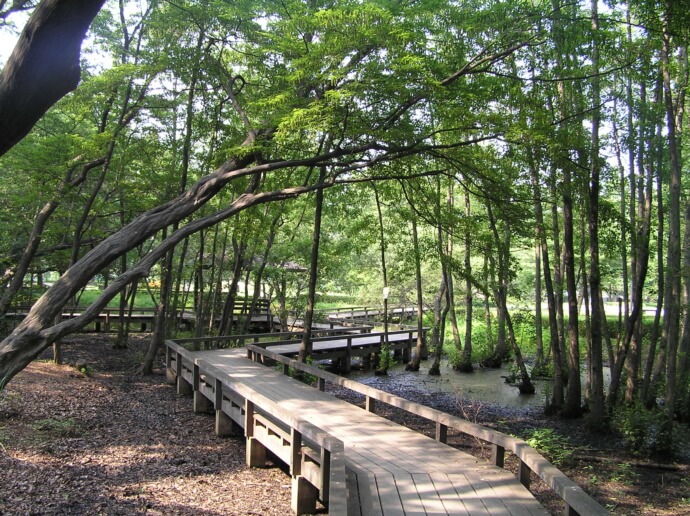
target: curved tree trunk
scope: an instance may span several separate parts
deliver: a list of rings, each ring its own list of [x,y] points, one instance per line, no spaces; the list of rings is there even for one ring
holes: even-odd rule
[[[43,0],[34,11],[26,25],[7,63],[0,74],[0,156],[22,139],[49,108],[62,97],[76,88],[80,79],[80,53],[82,41],[92,21],[103,5],[104,0]]]

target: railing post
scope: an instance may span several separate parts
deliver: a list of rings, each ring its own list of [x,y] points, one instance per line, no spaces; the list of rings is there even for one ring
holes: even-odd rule
[[[291,475],[298,476],[302,474],[302,455],[301,451],[302,445],[302,433],[292,427],[290,432],[291,436],[291,457],[289,466]]]
[[[518,459],[518,479],[528,490],[530,485],[531,480],[530,475],[531,477],[531,471],[528,465],[520,459]]]
[[[254,403],[248,400],[245,400],[245,434],[247,438],[246,449],[246,462],[248,467],[264,467],[266,464],[266,449],[254,436],[254,427],[255,423],[254,414]]]
[[[187,396],[192,395],[193,391],[192,385],[187,382],[183,376],[183,368],[182,357],[180,353],[177,353],[176,360],[176,367],[177,389],[177,394]]]
[[[496,466],[503,468],[504,466],[505,452],[505,448],[496,444],[492,444],[492,453],[491,462]]]
[[[351,372],[352,365],[351,361],[352,347],[352,338],[353,337],[349,336],[346,341],[347,341],[347,346],[345,352],[345,356],[343,359],[343,363],[341,369],[343,373],[348,374]]]
[[[446,444],[447,442],[448,426],[440,422],[436,422],[436,435],[435,437],[437,441]]]
[[[320,485],[319,487],[321,495],[321,499],[325,501],[329,500],[330,489],[331,457],[331,452],[323,446],[320,449]]]
[[[409,362],[411,359],[411,350],[413,346],[413,344],[412,331],[408,331],[408,343],[407,347],[404,348],[402,352],[402,358],[403,362]]]
[[[576,511],[576,510],[566,503],[565,514],[565,516],[580,516],[580,513]]]
[[[325,391],[325,379],[320,377],[317,380],[317,386],[318,390],[323,391],[321,392]]]
[[[229,416],[223,411],[223,387],[222,382],[218,379],[216,379],[214,389],[215,403],[214,401],[215,415],[215,434],[220,437],[225,437],[233,435],[240,435],[241,427]]]
[[[199,366],[195,363],[193,366],[193,411],[196,413],[210,413],[212,410],[210,401],[206,397],[201,390],[201,378]]]
[[[368,396],[366,396],[365,401],[365,409],[369,412],[374,413],[375,411],[376,399],[372,397]]]

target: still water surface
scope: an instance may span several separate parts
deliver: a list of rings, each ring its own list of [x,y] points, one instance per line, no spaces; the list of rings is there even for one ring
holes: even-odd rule
[[[376,388],[387,391],[404,392],[406,388],[432,396],[437,393],[453,394],[485,403],[513,407],[543,407],[545,397],[549,382],[541,380],[534,381],[536,393],[532,395],[526,395],[520,394],[516,386],[506,383],[504,377],[509,375],[509,366],[505,365],[499,369],[477,369],[472,373],[459,373],[453,370],[446,359],[441,361],[441,376],[428,376],[428,370],[432,363],[432,359],[422,362],[420,370],[416,372],[405,371],[405,364],[396,364],[389,371],[388,376],[375,376],[374,371],[353,371],[349,377]]]

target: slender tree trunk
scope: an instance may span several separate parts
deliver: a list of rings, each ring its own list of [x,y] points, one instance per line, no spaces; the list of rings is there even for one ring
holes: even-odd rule
[[[513,350],[515,358],[515,362],[520,372],[520,381],[518,387],[521,394],[532,394],[536,391],[528,373],[516,339],[512,322],[507,306],[507,300],[505,296],[498,295],[496,300],[499,310],[504,313],[509,340]],[[500,241],[495,218],[490,203],[487,207],[492,233],[497,244],[498,252],[499,271],[508,267],[509,249],[505,244]]]
[[[680,218],[681,172],[681,159],[679,122],[680,118],[674,105],[671,74],[671,37],[669,33],[669,22],[671,6],[670,0],[665,0],[661,54],[662,72],[667,123],[667,129],[670,160],[669,199],[669,210],[668,214],[669,228],[665,271],[667,276],[664,304],[664,330],[662,338],[665,339],[667,351],[666,390],[665,408],[669,423],[673,421],[677,389],[677,356],[680,320],[681,284],[681,251],[680,247],[681,237]]]
[[[304,318],[304,336],[300,346],[298,358],[299,362],[306,362],[307,358],[311,356],[313,344],[312,339],[312,327],[315,303],[316,290],[318,275],[318,263],[323,205],[324,193],[322,187],[316,190],[316,203],[315,210],[313,240],[310,261],[310,267],[307,305]],[[319,183],[323,183],[326,171],[321,167],[319,177]]]
[[[384,339],[387,344],[389,331],[388,324],[388,279],[386,261],[386,244],[384,226],[380,198],[375,183],[373,187],[375,195],[379,226],[379,237],[381,260],[381,268],[384,292],[383,299],[383,311],[384,333]]]
[[[599,155],[599,131],[601,115],[599,106],[601,101],[599,70],[599,45],[597,40],[599,29],[598,0],[591,0],[591,7],[593,36],[592,49],[592,61],[594,69],[592,81],[592,104],[594,108],[592,117],[589,204],[589,218],[588,222],[590,262],[590,283],[592,323],[591,328],[591,352],[590,361],[592,375],[589,424],[592,428],[603,429],[608,427],[607,417],[604,400],[604,385],[602,355],[603,350],[602,341],[603,317],[601,299],[601,283],[599,249],[599,204],[601,159]]]
[[[448,307],[444,306],[446,284],[442,276],[437,294],[434,301],[434,324],[432,328],[431,345],[434,350],[434,360],[428,374],[435,376],[440,375],[440,361],[442,354],[444,340],[445,324],[445,319]]]
[[[472,330],[473,308],[472,283],[471,278],[472,274],[471,259],[471,207],[470,192],[466,189],[464,193],[465,199],[465,216],[466,222],[464,238],[465,250],[464,262],[465,286],[465,307],[466,311],[465,320],[465,334],[464,347],[461,362],[457,369],[462,372],[469,372],[473,371],[472,358]]]
[[[551,273],[551,269],[549,260],[548,245],[544,223],[540,183],[536,165],[532,159],[530,163],[530,172],[534,195],[534,205],[537,239],[538,246],[542,249],[540,255],[543,262],[544,280],[546,289],[549,319],[550,341],[549,345],[553,358],[554,379],[553,377],[551,398],[544,410],[548,413],[555,413],[562,409],[564,398],[563,359],[561,355],[561,347],[558,341],[559,337],[558,324],[558,312],[556,304],[556,296]]]
[[[411,221],[412,226],[413,248],[415,267],[415,279],[417,303],[416,302],[417,316],[417,332],[416,351],[414,356],[406,366],[406,370],[419,371],[420,363],[424,350],[423,317],[422,277],[421,272],[421,259],[419,246],[417,224],[414,215]]]
[[[657,346],[659,341],[661,318],[665,288],[665,280],[663,272],[663,243],[666,217],[663,199],[664,199],[663,187],[661,174],[657,174],[656,196],[657,200],[657,247],[656,251],[657,261],[657,299],[654,319],[650,333],[649,342],[649,349],[645,366],[645,370],[640,395],[641,400],[648,406],[653,405],[657,394],[656,389],[661,369],[665,368],[663,350],[657,357]],[[657,149],[657,159],[659,164],[663,161],[660,143]]]
[[[570,165],[563,166],[563,200],[564,250],[565,271],[568,302],[568,378],[565,405],[561,415],[565,417],[578,417],[582,414],[581,403],[580,358],[579,351],[578,308],[574,261],[573,217],[572,185]]]

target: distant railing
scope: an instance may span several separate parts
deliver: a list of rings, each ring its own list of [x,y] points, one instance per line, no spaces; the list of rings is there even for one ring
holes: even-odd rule
[[[592,498],[579,486],[524,441],[508,435],[385,392],[291,359],[255,345],[247,345],[248,358],[257,361],[264,357],[282,364],[284,374],[291,368],[305,372],[317,377],[316,387],[323,391],[326,381],[364,395],[366,411],[374,412],[377,401],[382,402],[428,420],[436,424],[436,440],[446,444],[449,428],[474,437],[490,444],[492,449],[491,463],[503,468],[506,450],[514,454],[518,460],[518,480],[529,489],[531,472],[535,473],[566,503],[566,515],[606,515],[610,513]]]
[[[288,332],[277,332],[257,334],[246,334],[222,336],[185,338],[175,338],[174,342],[187,348],[192,348],[192,350],[209,350],[213,349],[243,347],[248,344],[275,345],[289,344],[300,342],[305,334],[301,331],[292,331]],[[330,338],[335,339],[339,338],[338,335],[349,335],[356,331],[360,331],[364,334],[370,329],[367,327],[350,327],[346,328],[340,328],[317,330],[312,331],[312,337],[317,340]]]

